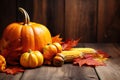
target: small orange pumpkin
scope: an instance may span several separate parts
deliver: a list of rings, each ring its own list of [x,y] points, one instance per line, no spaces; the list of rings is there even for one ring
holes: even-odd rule
[[[42,53],[38,51],[33,51],[29,50],[29,52],[26,52],[21,55],[20,59],[20,63],[23,67],[30,68],[34,68],[42,65],[44,60]]]
[[[4,49],[8,50],[8,55],[11,55],[13,54],[13,56],[15,57],[10,57],[12,59],[16,59],[16,57],[18,60],[18,57],[15,56],[18,56],[18,55],[14,56],[15,55],[12,53],[15,53],[15,54],[18,53],[20,55],[21,54],[24,52],[28,51],[29,49],[33,50],[37,50],[42,51],[43,47],[49,43],[52,43],[52,40],[51,35],[49,31],[44,25],[33,22],[30,22],[30,19],[28,14],[23,8],[19,8],[19,9],[25,16],[25,21],[23,22],[18,23],[16,22],[11,24],[7,26],[3,33],[2,40],[2,42],[1,46],[3,47],[2,50]],[[9,64],[9,60],[7,60],[8,62]],[[7,57],[8,58],[9,56],[7,56]]]
[[[6,66],[6,62],[5,58],[1,55],[0,56],[0,71],[1,71],[5,70]]]
[[[61,52],[62,51],[62,47],[61,44],[60,44],[56,42],[55,43],[47,44],[43,49],[43,55],[45,60],[45,64],[52,64],[50,63],[48,62],[50,61],[51,62],[52,59],[56,54]]]

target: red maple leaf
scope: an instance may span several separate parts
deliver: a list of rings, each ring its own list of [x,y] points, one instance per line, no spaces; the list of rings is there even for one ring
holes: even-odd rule
[[[62,43],[62,46],[63,50],[69,50],[77,45],[80,39],[76,39],[78,40],[66,40],[66,41]]]
[[[100,61],[98,61],[92,58],[76,58],[75,60],[74,58],[74,63],[72,64],[79,64],[79,66],[85,65],[94,66],[101,66],[105,65],[105,63]]]
[[[80,58],[80,57],[73,60],[73,64],[78,64],[80,66],[84,65],[95,66],[104,66],[105,64],[106,59],[110,56],[108,54],[104,52],[99,50],[100,51],[96,51],[98,52],[94,54],[90,53],[92,54],[84,54],[83,58]]]

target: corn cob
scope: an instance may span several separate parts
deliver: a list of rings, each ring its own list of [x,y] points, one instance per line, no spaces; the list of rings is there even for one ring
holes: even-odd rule
[[[72,48],[69,50],[74,51],[79,51],[84,53],[85,54],[92,53],[96,53],[96,50],[92,48]]]
[[[84,54],[94,53],[92,54],[96,53],[96,50],[92,48],[72,48],[71,50],[67,51],[62,51],[62,52],[57,54],[54,58],[53,61],[53,65],[58,66],[63,66],[61,65],[65,63],[63,62],[72,62],[73,60],[74,59],[78,57],[81,57],[82,58]]]
[[[57,54],[54,58],[53,61],[53,65],[58,66],[63,66],[61,65],[65,63],[63,62],[72,62],[74,58],[82,57],[83,53],[79,51],[62,51],[62,52]]]

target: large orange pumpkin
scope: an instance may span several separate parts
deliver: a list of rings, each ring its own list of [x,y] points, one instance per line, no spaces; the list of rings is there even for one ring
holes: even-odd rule
[[[16,23],[18,22],[14,23],[13,23],[7,26],[3,33],[2,40],[1,44],[2,48],[7,49],[8,52],[11,57],[13,53],[13,57],[14,56],[19,52],[23,53],[24,52],[28,51],[29,49],[33,50],[37,50],[42,51],[42,49],[46,44],[51,43],[52,43],[51,35],[49,31],[44,25],[33,22],[30,22],[30,19],[28,14],[23,8],[19,8],[19,9],[25,16],[25,20],[24,22]],[[13,58],[12,56],[11,58]]]

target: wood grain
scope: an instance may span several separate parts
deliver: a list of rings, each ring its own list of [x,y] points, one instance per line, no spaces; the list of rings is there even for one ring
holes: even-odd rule
[[[1,0],[0,5],[0,38],[2,35],[3,31],[5,27],[11,23],[16,21],[16,0],[11,0],[13,1],[7,0]]]
[[[23,7],[28,13],[31,19],[31,21],[39,23],[45,25],[50,31],[53,37],[54,36],[58,34],[62,34],[61,35],[64,39],[64,0],[50,0],[52,1],[48,0],[30,0],[32,1],[26,0],[19,0],[17,1],[18,7]],[[18,13],[18,21],[23,21],[23,20],[22,16],[24,15],[20,15],[19,11]]]
[[[92,44],[86,44],[86,47],[91,47],[97,49],[99,49],[107,53],[111,56],[106,62],[107,63],[106,66],[102,66],[96,67],[96,70],[99,76],[100,80],[119,80],[120,70],[119,72],[120,68],[120,62],[119,64],[120,60],[120,52],[119,54],[120,50],[120,46],[118,47],[119,46],[115,47],[117,46],[113,44],[98,44],[97,46]]]
[[[33,10],[34,8],[33,13],[33,21],[36,22],[46,25],[47,25],[47,15],[46,17],[47,13],[47,1],[45,0],[34,0],[33,5],[34,5]]]
[[[120,40],[120,34],[119,36],[120,29],[119,24],[120,26],[120,7],[119,9],[120,5],[120,1],[116,0],[98,0],[98,29],[97,33],[98,31],[98,37],[97,35],[98,39],[98,42],[119,42]]]
[[[120,26],[119,28],[120,22],[120,1],[118,0],[14,0],[10,1],[6,0],[2,0],[0,4],[0,8],[1,12],[0,13],[0,38],[1,36],[3,31],[6,26],[11,23],[17,21],[23,21],[24,18],[18,10],[18,7],[23,7],[29,13],[31,20],[32,21],[43,24],[48,27],[53,37],[54,36],[58,34],[61,34],[61,37],[65,40],[70,38],[73,39],[81,38],[81,42],[105,42],[120,42]]]
[[[92,80],[90,79],[94,80],[98,80],[98,79],[95,72],[93,68],[89,67],[82,67],[82,68],[78,66],[74,66],[70,64],[66,64],[61,67],[54,67],[44,66],[40,68],[30,70],[26,70],[22,78],[20,79],[23,80],[34,80],[32,79],[37,80]]]
[[[34,69],[26,69],[25,72],[16,74],[17,75],[13,75],[2,73],[0,73],[0,80],[119,80],[120,78],[120,70],[119,72],[120,68],[120,62],[119,64],[120,60],[120,44],[106,43],[99,43],[95,44],[91,43],[81,43],[83,44],[78,44],[77,47],[88,47],[101,50],[107,53],[111,56],[106,62],[106,66],[98,66],[94,68],[95,67],[83,66],[81,67],[70,64],[65,64],[61,67],[46,66],[42,66]]]
[[[15,76],[11,75],[7,75],[6,73],[0,73],[0,80],[9,80],[13,78]]]
[[[64,9],[65,5],[64,4],[64,0],[47,0],[47,25],[50,30],[52,35],[54,36],[58,34],[62,34],[61,35],[64,39],[64,33],[65,35],[64,30],[64,26],[65,28],[64,24],[65,20],[64,22],[64,16],[65,18],[64,13],[65,13]]]
[[[96,42],[96,20],[97,16],[96,18],[97,14],[97,0],[73,0],[75,1],[71,0],[66,0],[65,5],[65,38],[68,39],[66,38],[71,38],[75,39],[77,38],[81,38],[81,42]]]
[[[33,21],[33,9],[34,11],[33,4],[33,0],[18,0],[16,1],[17,7],[16,5],[17,11],[16,9],[17,13],[17,17],[16,17],[18,22],[23,22],[24,21],[24,17],[21,13],[18,8],[21,7],[25,9],[28,13],[30,17],[30,20]]]

